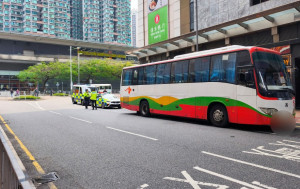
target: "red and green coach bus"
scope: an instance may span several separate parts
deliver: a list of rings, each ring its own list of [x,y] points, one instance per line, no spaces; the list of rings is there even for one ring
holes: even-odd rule
[[[131,67],[127,67],[123,69],[120,93],[122,107],[131,110],[136,111],[143,116],[150,116],[150,114],[160,114],[209,120],[214,125],[223,127],[230,123],[260,125],[271,125],[272,117],[279,112],[283,112],[293,118],[295,114],[295,104],[294,91],[292,86],[282,58],[278,52],[267,49],[258,47],[232,46],[177,56],[173,59]]]

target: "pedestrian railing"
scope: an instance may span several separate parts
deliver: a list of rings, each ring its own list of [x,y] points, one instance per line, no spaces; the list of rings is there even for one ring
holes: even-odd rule
[[[0,126],[0,139],[1,137],[0,146],[0,181],[1,181],[0,185],[0,189],[35,189],[35,187],[31,181],[25,174],[26,171],[24,166],[20,160],[2,128]]]

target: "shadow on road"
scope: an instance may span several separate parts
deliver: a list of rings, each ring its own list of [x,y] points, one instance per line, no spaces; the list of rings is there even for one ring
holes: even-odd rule
[[[180,122],[185,123],[196,124],[198,125],[211,127],[218,128],[218,127],[212,125],[206,120],[202,120],[189,118],[170,116],[164,115],[152,114],[150,118],[144,117],[144,119],[158,119],[172,121]],[[242,131],[247,132],[252,132],[266,134],[276,134],[271,130],[270,126],[260,125],[252,125],[234,124],[228,124],[230,125],[224,129],[230,129]],[[300,137],[300,128],[296,128],[293,133],[288,134],[288,136],[296,137]],[[136,113],[123,113],[130,116],[137,116],[135,117],[141,116]]]

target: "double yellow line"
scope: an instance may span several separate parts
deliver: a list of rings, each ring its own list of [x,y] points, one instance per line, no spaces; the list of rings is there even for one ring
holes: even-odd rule
[[[36,160],[29,150],[28,149],[16,135],[11,128],[5,121],[1,115],[0,114],[0,119],[6,127],[9,132],[13,135],[15,139],[19,144],[21,148],[26,154],[28,157],[32,162],[32,163],[38,172],[38,173],[42,175],[46,173],[45,172],[38,162]],[[48,183],[48,185],[50,188],[51,189],[57,189],[56,186],[52,183]]]

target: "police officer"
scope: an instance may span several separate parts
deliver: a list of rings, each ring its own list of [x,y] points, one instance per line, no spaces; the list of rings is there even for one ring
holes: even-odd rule
[[[97,93],[94,89],[91,94],[90,101],[91,99],[92,105],[93,111],[95,107],[96,111],[97,109],[96,101],[97,99]]]
[[[88,107],[90,99],[90,95],[88,90],[87,88],[83,95],[85,104],[85,108],[88,109]]]

